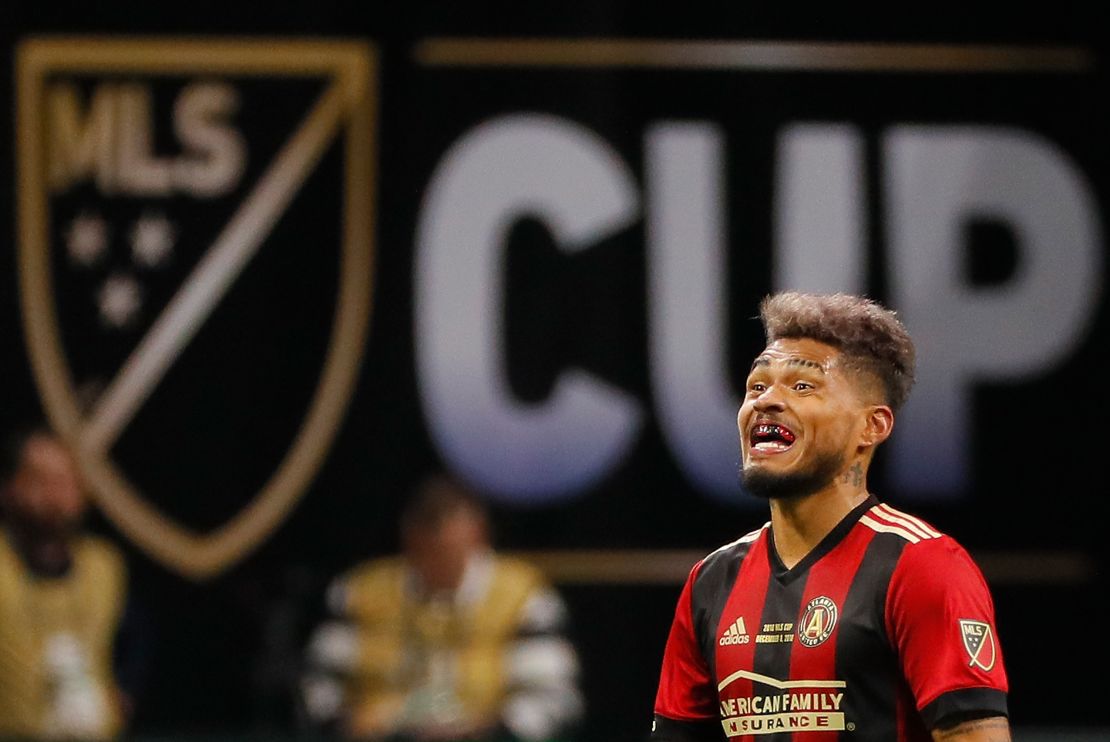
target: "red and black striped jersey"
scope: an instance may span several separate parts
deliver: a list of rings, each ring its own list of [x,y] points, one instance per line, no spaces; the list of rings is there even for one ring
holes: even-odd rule
[[[929,730],[947,719],[1007,714],[1008,683],[996,631],[993,601],[982,573],[961,545],[921,520],[871,498],[848,514],[811,553],[790,569],[785,568],[772,546],[770,523],[704,557],[692,569],[680,596],[665,650],[651,736],[652,742],[687,742],[709,740],[928,740]]]

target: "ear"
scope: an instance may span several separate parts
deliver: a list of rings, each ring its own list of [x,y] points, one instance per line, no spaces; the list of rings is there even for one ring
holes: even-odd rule
[[[892,409],[885,405],[875,405],[866,410],[865,427],[861,435],[860,442],[861,447],[874,447],[885,441],[892,432],[894,424],[894,415]]]

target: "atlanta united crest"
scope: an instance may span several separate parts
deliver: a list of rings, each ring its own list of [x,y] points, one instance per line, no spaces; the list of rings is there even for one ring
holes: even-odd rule
[[[347,410],[363,355],[371,304],[375,55],[369,44],[336,41],[73,38],[24,39],[17,50],[18,263],[21,306],[30,363],[48,421],[73,447],[96,504],[124,535],[164,565],[194,580],[214,576],[259,546],[287,516],[314,479]]]
[[[798,625],[797,631],[799,642],[808,647],[814,647],[826,641],[831,635],[835,627],[838,617],[838,609],[834,601],[825,596],[818,596],[809,601]]]

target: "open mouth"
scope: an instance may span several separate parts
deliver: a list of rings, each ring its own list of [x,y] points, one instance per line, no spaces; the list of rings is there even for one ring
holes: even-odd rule
[[[797,436],[788,428],[778,423],[761,423],[752,427],[750,435],[750,443],[753,450],[771,452],[787,450],[795,441]]]

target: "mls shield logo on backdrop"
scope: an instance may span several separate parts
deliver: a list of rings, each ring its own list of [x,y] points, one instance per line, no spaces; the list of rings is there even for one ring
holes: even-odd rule
[[[74,446],[97,505],[116,526],[154,559],[192,579],[211,577],[251,552],[281,523],[314,478],[332,442],[352,394],[364,346],[370,308],[375,76],[373,51],[365,44],[326,41],[62,38],[27,39],[18,49],[18,196],[20,292],[30,361],[49,422]]]

